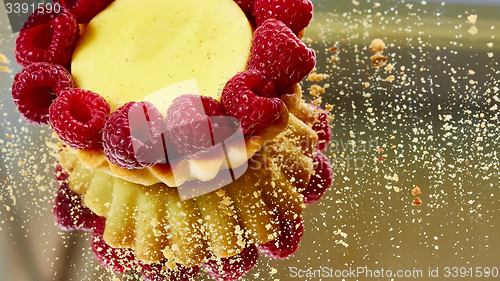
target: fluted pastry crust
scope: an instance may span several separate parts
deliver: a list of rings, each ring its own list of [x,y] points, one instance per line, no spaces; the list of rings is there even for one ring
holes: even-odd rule
[[[248,168],[241,177],[220,189],[188,200],[181,200],[175,187],[168,186],[163,180],[141,180],[141,176],[147,178],[159,171],[158,167],[127,177],[115,173],[109,162],[103,161],[98,165],[89,165],[89,163],[98,163],[101,156],[89,153],[89,157],[82,158],[82,151],[77,152],[62,148],[58,154],[59,162],[69,174],[69,188],[83,196],[83,203],[98,215],[106,217],[104,240],[113,247],[134,249],[139,259],[149,262],[156,262],[166,259],[170,261],[188,266],[197,266],[211,253],[219,257],[228,257],[240,253],[247,243],[261,244],[274,240],[280,233],[279,220],[293,221],[300,215],[305,206],[301,192],[307,185],[313,168],[312,157],[317,141],[317,135],[311,128],[312,122],[305,122],[301,119],[314,119],[312,108],[303,102],[300,97],[283,97],[292,114],[287,112],[287,126],[270,138],[265,139],[261,137],[259,149],[249,156]],[[192,180],[180,186],[202,186],[209,183],[198,180]],[[296,87],[296,91],[300,92],[300,87]]]

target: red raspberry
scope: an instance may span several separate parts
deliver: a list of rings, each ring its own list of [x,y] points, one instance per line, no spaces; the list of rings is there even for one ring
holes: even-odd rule
[[[165,131],[165,126],[162,115],[156,107],[149,102],[141,101],[127,103],[112,113],[104,128],[102,136],[103,142],[104,152],[110,161],[119,167],[127,169],[139,169],[152,166],[165,158],[162,135]]]
[[[259,26],[269,18],[273,18],[281,21],[285,24],[297,35],[308,26],[313,16],[313,3],[309,0],[255,0],[255,5],[254,12],[257,24]]]
[[[54,3],[59,3],[65,8],[69,10],[77,19],[78,23],[87,23],[95,16],[115,0],[54,0]]]
[[[225,140],[232,136],[235,131],[239,128],[239,123],[236,119],[225,116],[221,104],[216,100],[210,97],[201,96],[189,94],[184,94],[174,99],[168,110],[165,120],[168,136],[175,145],[178,152],[185,157],[194,157],[200,153],[205,152],[221,143]]]
[[[177,268],[173,270],[169,269],[166,265],[165,261],[160,262],[162,263],[146,264],[142,265],[141,274],[144,277],[145,281],[163,281],[167,280],[172,281],[189,281],[194,280],[198,275],[199,271],[199,267],[186,267],[182,265],[177,264]]]
[[[61,184],[62,182],[66,182],[69,176],[69,175],[62,167],[59,163],[58,161],[54,170],[54,174],[57,181]]]
[[[234,0],[242,10],[245,14],[250,22],[251,23],[254,25],[256,25],[254,13],[254,0]]]
[[[254,4],[255,0],[234,0],[243,11],[246,14],[253,14],[254,6]]]
[[[60,138],[74,149],[82,149],[98,145],[101,141],[101,132],[105,124],[110,112],[110,106],[104,99],[97,94],[87,90],[75,88],[70,90],[62,91],[50,107],[50,122],[51,126]]]
[[[319,151],[316,151],[316,153],[313,157],[314,169],[313,175],[311,175],[309,183],[306,189],[301,192],[304,196],[304,204],[308,205],[312,204],[320,200],[323,195],[326,191],[333,183],[333,171],[331,166],[327,157]]]
[[[100,265],[111,270],[116,273],[124,273],[138,266],[139,262],[136,258],[135,254],[132,249],[126,248],[114,248],[107,244],[103,238],[106,219],[103,217],[97,217],[94,221],[92,228],[93,232],[92,235],[91,248],[94,256]]]
[[[274,19],[268,19],[260,26],[255,30],[252,41],[251,54],[248,63],[248,69],[253,70],[259,70],[273,81],[278,93],[283,93],[286,88],[299,82],[311,72],[315,65],[316,61],[316,56],[314,51],[306,46],[285,24],[278,20]]]
[[[82,205],[82,200],[81,196],[70,190],[67,183],[68,174],[64,172],[60,165],[58,163],[55,170],[56,179],[59,181],[60,187],[54,200],[52,213],[57,224],[60,228],[67,231],[76,230],[90,231],[91,229],[92,223],[97,217],[90,209]]]
[[[328,113],[323,109],[314,105],[309,105],[314,107],[318,114],[313,124],[312,129],[317,132],[318,138],[317,149],[322,152],[326,149],[330,142],[332,135],[332,133],[328,119]]]
[[[280,221],[281,230],[281,234],[276,239],[265,244],[261,244],[257,246],[261,253],[271,258],[276,259],[283,259],[293,255],[297,250],[299,246],[301,238],[303,234],[303,223],[300,217],[299,217],[293,221]]]
[[[260,72],[255,70],[249,70],[238,73],[227,82],[222,92],[221,99],[222,106],[226,115],[235,117],[240,120],[244,135],[249,135],[263,129],[278,119],[280,116],[283,105],[283,102],[278,98],[271,81]]]
[[[59,14],[54,13],[46,13],[41,9],[37,9],[28,19],[25,23],[16,41],[15,56],[19,65],[25,67],[34,62],[47,62],[60,64],[69,69],[72,53],[79,36],[79,28],[75,17],[70,12],[63,12]]]
[[[49,122],[49,107],[58,94],[62,91],[68,89],[73,88],[73,81],[69,72],[62,66],[55,64],[51,64],[43,62],[33,63],[16,74],[12,88],[12,97],[21,115],[30,123],[38,125],[47,125]]]
[[[201,263],[203,268],[209,276],[218,281],[233,281],[238,280],[241,276],[247,272],[256,265],[258,257],[258,251],[256,246],[253,244],[245,248],[240,254],[228,258],[212,259],[205,263]]]

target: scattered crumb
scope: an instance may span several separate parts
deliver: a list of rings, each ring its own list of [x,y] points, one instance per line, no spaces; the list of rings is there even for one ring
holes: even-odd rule
[[[418,206],[422,205],[422,202],[420,198],[418,197],[417,197],[413,200],[413,204],[414,206]]]
[[[340,59],[338,56],[334,55],[332,55],[330,59],[330,63],[335,63],[339,61]]]
[[[473,26],[469,28],[468,32],[473,35],[476,35],[478,32],[478,30],[476,26]]]
[[[217,192],[216,190],[216,194],[220,197],[224,197],[226,194],[225,190],[223,189],[219,189]]]
[[[327,74],[315,73],[317,72],[313,72],[309,74],[308,79],[310,81],[320,82],[321,81],[330,77],[331,76]]]
[[[154,217],[151,222],[151,225],[154,227],[156,227],[159,223],[158,219],[155,217]]]
[[[377,38],[375,40],[374,38],[369,46],[370,51],[373,53],[383,53],[383,51],[387,49],[387,47],[383,41],[381,39]]]
[[[472,24],[475,24],[477,19],[477,15],[470,15],[467,17],[468,21]]]
[[[0,53],[0,63],[4,63],[6,64],[10,62],[6,56],[4,54]]]
[[[421,192],[418,186],[415,186],[412,190],[412,194],[415,195],[421,194]]]
[[[12,73],[12,69],[11,69],[7,66],[0,66],[0,70],[1,72]]]
[[[392,71],[394,69],[394,65],[390,63],[386,65],[384,69],[387,71]]]
[[[393,177],[394,181],[399,181],[399,176],[396,174],[394,174]]]
[[[330,50],[328,51],[334,53],[338,51],[339,48],[336,46],[332,46],[334,47],[330,47],[328,50]]]
[[[387,61],[387,57],[384,56],[378,53],[377,53],[371,57],[371,62],[373,66],[374,67],[378,68],[384,66]]]
[[[232,204],[233,203],[229,197],[225,197],[221,202],[222,204],[228,206]]]
[[[174,254],[170,247],[167,246],[163,251],[162,251],[165,257],[166,258],[170,260],[173,259],[174,255]]]

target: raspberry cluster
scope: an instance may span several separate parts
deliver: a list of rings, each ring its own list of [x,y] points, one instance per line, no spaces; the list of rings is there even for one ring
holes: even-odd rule
[[[32,124],[39,125],[48,125],[49,121],[49,108],[52,102],[61,91],[73,88],[73,82],[70,72],[60,65],[43,62],[37,62],[26,67],[20,72],[16,74],[12,88],[12,97],[21,115],[27,121]]]
[[[28,122],[38,125],[50,124],[60,138],[74,149],[82,149],[101,146],[110,162],[124,169],[139,169],[151,166],[159,162],[169,163],[168,157],[195,157],[228,140],[241,128],[246,136],[255,135],[280,118],[283,103],[279,98],[290,86],[301,81],[312,69],[315,63],[315,53],[304,45],[296,35],[310,23],[312,12],[312,3],[308,0],[236,0],[252,22],[258,26],[254,33],[247,71],[237,74],[227,82],[221,94],[220,103],[214,99],[184,95],[177,98],[170,107],[164,122],[159,120],[164,118],[153,105],[140,102],[123,105],[110,116],[109,104],[96,93],[73,88],[69,66],[72,53],[79,35],[79,23],[86,23],[113,0],[55,0],[65,8],[61,13],[47,13],[42,9],[35,11],[28,19],[16,42],[16,60],[26,68],[16,75],[12,93],[13,98],[21,114]]]

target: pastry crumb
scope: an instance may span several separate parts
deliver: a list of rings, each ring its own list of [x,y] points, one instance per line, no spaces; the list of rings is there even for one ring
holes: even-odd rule
[[[468,32],[472,35],[476,35],[478,32],[478,30],[476,26],[473,26],[469,28]]]
[[[369,46],[370,51],[373,53],[379,53],[379,54],[383,53],[383,51],[387,49],[387,47],[383,41],[381,39],[377,38],[375,40],[374,38]]]
[[[313,72],[309,74],[308,79],[310,81],[314,81],[319,82],[330,77],[331,76],[327,74],[315,73],[317,72]]]
[[[413,204],[414,206],[418,206],[422,205],[422,202],[420,198],[418,197],[417,197],[413,200]]]
[[[6,64],[10,62],[6,56],[4,54],[0,53],[0,63],[4,63]]]
[[[412,194],[415,195],[421,194],[421,191],[418,186],[415,186],[412,190]]]
[[[330,50],[328,51],[334,53],[338,51],[340,49],[336,46],[332,46],[334,47],[331,47],[327,50]]]
[[[220,197],[224,197],[226,195],[226,191],[222,189],[218,189],[220,190],[216,191],[216,194]]]
[[[377,53],[371,57],[371,62],[373,66],[374,67],[378,68],[383,66],[385,65],[387,61],[387,57],[384,56],[378,53]]]
[[[12,73],[12,69],[11,69],[7,66],[0,66],[0,71],[8,73]]]
[[[229,197],[225,197],[221,202],[222,204],[228,206],[232,204],[233,202]]]
[[[467,17],[468,21],[472,24],[475,24],[477,19],[477,15],[470,15]]]
[[[163,253],[166,259],[167,258],[168,260],[172,260],[174,256],[174,254],[171,248],[167,246],[164,250],[162,250]]]

